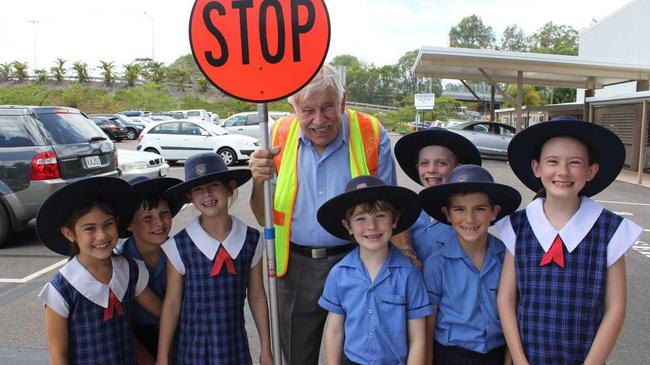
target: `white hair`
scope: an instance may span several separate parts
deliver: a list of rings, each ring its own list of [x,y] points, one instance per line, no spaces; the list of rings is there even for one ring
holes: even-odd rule
[[[313,79],[307,85],[297,92],[289,97],[288,100],[289,104],[295,108],[301,101],[308,98],[314,94],[322,92],[328,89],[334,90],[339,101],[345,92],[340,80],[339,74],[336,69],[328,64],[324,64]]]

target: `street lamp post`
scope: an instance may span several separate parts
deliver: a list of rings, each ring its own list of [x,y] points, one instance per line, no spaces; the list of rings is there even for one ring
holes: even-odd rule
[[[151,58],[153,62],[155,59],[154,45],[155,41],[154,21],[153,17],[148,12],[144,12],[144,16],[145,14],[149,19],[151,22]]]
[[[33,25],[33,40],[34,68],[34,74],[36,74],[37,67],[36,54],[37,54],[36,47],[37,49],[36,42],[36,26],[39,22],[39,21],[35,19],[31,19],[27,22]]]

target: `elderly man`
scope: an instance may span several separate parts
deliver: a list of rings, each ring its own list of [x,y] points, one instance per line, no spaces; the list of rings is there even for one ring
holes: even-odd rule
[[[249,164],[252,172],[254,185],[251,200],[251,207],[260,225],[264,220],[263,181],[274,180],[274,210],[273,219],[276,235],[276,258],[281,342],[285,363],[299,365],[318,364],[319,350],[327,312],[317,304],[330,269],[353,248],[353,243],[332,236],[319,225],[316,216],[317,211],[324,202],[344,191],[346,183],[353,177],[361,175],[376,175],[388,184],[396,184],[395,167],[387,133],[374,117],[345,108],[346,94],[334,69],[325,64],[312,81],[288,100],[295,114],[276,122],[271,133],[273,150],[259,150],[252,154]]]

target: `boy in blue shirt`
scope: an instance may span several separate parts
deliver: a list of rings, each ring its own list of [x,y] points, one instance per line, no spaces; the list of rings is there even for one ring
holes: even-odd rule
[[[359,245],[333,267],[328,276],[319,305],[329,311],[325,332],[325,344],[328,364],[421,364],[425,358],[425,340],[426,317],[432,313],[421,274],[400,251],[389,242],[393,234],[406,230],[417,218],[421,210],[415,193],[406,188],[384,185],[381,179],[371,176],[360,176],[353,179],[347,184],[345,192],[322,205],[317,214],[318,221],[328,232],[343,239],[356,241]]]
[[[500,365],[506,363],[508,356],[496,306],[497,290],[504,257],[504,245],[500,240],[488,233],[488,229],[496,220],[515,211],[521,202],[521,195],[512,187],[495,183],[487,170],[477,165],[462,165],[451,171],[446,184],[430,187],[420,192],[421,203],[428,214],[436,220],[451,225],[455,232],[442,247],[431,254],[424,264],[424,280],[433,308],[433,313],[428,320],[427,334],[434,334],[433,344],[428,344],[427,363],[431,364],[431,355],[435,364],[463,365],[467,364]]]

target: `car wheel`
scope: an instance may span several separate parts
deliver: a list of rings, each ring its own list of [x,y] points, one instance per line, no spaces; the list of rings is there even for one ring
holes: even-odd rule
[[[230,148],[225,147],[219,150],[218,153],[222,158],[227,166],[231,166],[234,165],[237,161],[237,157],[234,151]]]
[[[5,245],[8,242],[7,239],[11,231],[9,219],[8,215],[6,211],[2,205],[0,203],[0,247]]]
[[[135,140],[136,138],[136,131],[133,129],[128,129],[127,132],[127,138],[130,140]]]

